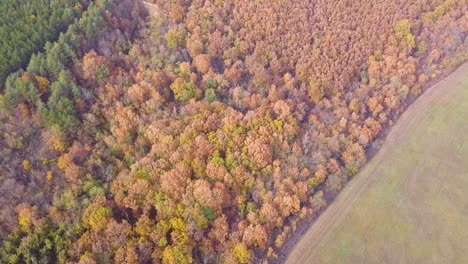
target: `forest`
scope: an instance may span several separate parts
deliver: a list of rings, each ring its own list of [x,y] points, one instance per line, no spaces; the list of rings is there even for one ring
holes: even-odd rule
[[[32,7],[0,27],[0,34],[18,34],[17,38],[1,38],[0,76],[2,91],[0,100],[0,263],[267,263],[277,258],[284,244],[301,222],[322,211],[366,162],[382,135],[391,127],[408,105],[432,83],[468,59],[468,7],[464,0],[390,0],[386,1],[310,0],[301,1],[185,0],[139,2],[130,0],[49,1],[61,8],[52,8],[43,1],[4,1],[14,10],[20,4]],[[1,3],[0,20],[9,17]]]
[[[0,26],[0,87],[2,87],[6,77],[11,73],[27,64],[31,55],[42,50],[46,42],[56,40],[60,32],[66,30],[67,26],[80,16],[89,3],[89,0],[66,0],[54,1],[40,0],[36,1],[26,0],[17,1],[13,0],[5,0],[0,3],[0,17],[2,22]]]

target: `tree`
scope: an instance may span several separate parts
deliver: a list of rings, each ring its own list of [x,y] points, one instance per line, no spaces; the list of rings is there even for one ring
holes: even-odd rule
[[[211,88],[208,88],[205,92],[205,96],[204,98],[207,102],[212,103],[217,100],[217,96],[215,90]]]
[[[22,103],[28,103],[34,106],[39,99],[39,92],[35,87],[31,79],[27,75],[23,75],[21,71],[8,77],[4,87],[6,87],[4,96],[3,97],[3,107],[8,110],[13,110],[17,106]]]
[[[249,143],[248,150],[249,156],[252,157],[255,162],[259,167],[259,168],[263,168],[272,162],[272,158],[273,156],[271,147],[267,143],[260,139],[256,139],[255,141],[250,144]]]
[[[268,238],[267,231],[262,225],[249,225],[244,232],[243,236],[243,240],[246,245],[252,247],[258,247],[264,249],[266,246]]]
[[[321,86],[317,81],[311,81],[313,80],[309,81],[308,90],[309,95],[311,99],[314,103],[318,103],[321,101],[324,94],[323,90]]]
[[[29,230],[32,224],[37,223],[38,213],[37,208],[31,207],[30,205],[26,204],[22,204],[17,207],[18,212],[18,222],[21,228],[26,231]]]
[[[43,93],[47,92],[50,84],[50,82],[47,78],[40,76],[36,76],[35,78],[36,84],[40,92]]]
[[[162,257],[162,263],[165,264],[186,264],[193,263],[193,260],[191,256],[183,252],[179,247],[175,246],[169,246],[164,249]]]
[[[185,30],[180,27],[176,27],[178,28],[171,28],[165,35],[165,37],[167,44],[168,47],[174,49],[183,47],[185,44],[185,39],[186,35]]]
[[[193,63],[196,68],[200,73],[204,74],[208,73],[209,70],[211,66],[210,60],[210,56],[207,54],[198,54],[194,59]]]
[[[57,107],[58,102],[63,98],[67,98],[71,100],[80,97],[81,93],[74,80],[67,71],[61,71],[56,81],[52,83],[51,88],[51,94],[47,102],[48,107],[53,109]]]
[[[364,149],[362,146],[356,143],[355,143],[348,145],[348,146],[344,153],[343,151],[342,158],[345,164],[346,169],[347,169],[349,174],[353,175],[357,173],[359,169],[366,161],[366,157]]]
[[[184,78],[178,77],[171,85],[170,87],[173,92],[176,99],[180,101],[186,101],[196,96],[196,86],[194,82],[192,81],[187,82]]]
[[[244,243],[239,243],[233,247],[233,253],[235,257],[238,262],[243,264],[245,263],[249,263],[251,260],[251,254],[247,247]]]
[[[28,160],[23,160],[22,165],[23,165],[23,169],[26,171],[32,170],[31,169],[32,167],[30,161]]]
[[[83,68],[82,66],[84,78],[95,81],[99,84],[104,84],[110,74],[110,71],[107,59],[105,57],[97,55],[97,53],[93,50],[89,51],[83,58]]]
[[[109,207],[105,205],[105,198],[101,196],[102,197],[96,197],[95,201],[86,208],[83,213],[82,220],[84,225],[94,231],[98,231],[103,229],[106,227],[107,223],[112,216],[112,211]]]
[[[414,48],[416,45],[414,37],[411,32],[411,24],[409,20],[407,19],[405,19],[400,21],[395,25],[394,30],[398,37],[404,40],[408,43],[411,48]]]
[[[39,111],[46,124],[55,129],[66,134],[72,131],[77,127],[78,121],[76,117],[76,112],[74,104],[70,99],[66,98],[61,98],[53,103],[53,108],[49,109],[40,104]]]
[[[109,77],[110,73],[109,67],[106,65],[101,64],[96,68],[96,72],[95,77],[98,83],[101,84],[105,83],[106,82],[108,77]]]

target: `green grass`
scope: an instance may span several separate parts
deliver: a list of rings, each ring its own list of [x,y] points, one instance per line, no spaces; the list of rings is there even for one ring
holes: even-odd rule
[[[399,135],[398,145],[393,146],[374,172],[373,181],[359,196],[341,223],[331,231],[309,260],[314,263],[468,263],[468,74],[461,72],[462,77],[449,82],[453,86],[441,97],[437,98],[428,111],[421,114],[413,121],[411,127],[406,130],[404,135]]]

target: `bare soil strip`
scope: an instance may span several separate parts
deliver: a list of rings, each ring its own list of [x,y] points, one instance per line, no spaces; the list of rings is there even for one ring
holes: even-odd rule
[[[142,3],[144,6],[148,11],[149,15],[154,16],[160,15],[160,11],[157,5],[155,4],[150,3],[145,1],[142,1]]]

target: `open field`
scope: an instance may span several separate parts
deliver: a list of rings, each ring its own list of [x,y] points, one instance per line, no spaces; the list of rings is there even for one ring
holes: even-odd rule
[[[353,179],[332,204],[311,227],[295,247],[285,263],[468,263],[468,197],[465,193],[468,189],[468,63],[467,62],[445,80],[428,90],[409,108],[392,129],[380,151],[358,175]]]

